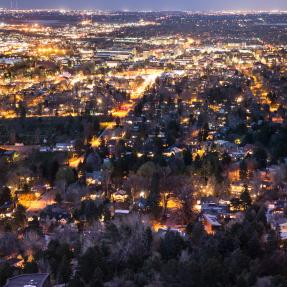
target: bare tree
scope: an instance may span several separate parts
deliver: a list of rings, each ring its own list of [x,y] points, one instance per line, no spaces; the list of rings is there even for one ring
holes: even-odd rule
[[[150,179],[146,179],[142,176],[137,174],[131,173],[128,178],[124,184],[124,185],[131,193],[132,201],[136,200],[135,199],[139,194],[142,190],[148,190],[150,185]]]
[[[180,207],[181,205],[179,212],[180,218],[182,218],[183,223],[186,224],[192,219],[193,214],[192,210],[194,198],[194,189],[190,180],[185,177],[180,177],[178,180],[179,183],[178,188],[175,189],[174,192],[175,195],[180,202]]]

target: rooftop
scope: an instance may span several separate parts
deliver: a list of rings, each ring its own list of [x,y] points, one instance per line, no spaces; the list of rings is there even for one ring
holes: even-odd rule
[[[222,225],[218,222],[217,217],[217,216],[209,214],[203,214],[204,217],[210,225],[217,227],[219,227]]]
[[[43,287],[49,280],[49,274],[47,273],[35,273],[33,274],[26,274],[13,277],[9,279],[8,280],[5,286],[6,287]]]

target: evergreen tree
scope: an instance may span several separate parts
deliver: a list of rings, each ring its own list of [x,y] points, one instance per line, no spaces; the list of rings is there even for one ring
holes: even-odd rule
[[[61,204],[63,199],[62,198],[61,194],[58,192],[57,192],[55,196],[55,201],[59,204]]]
[[[14,219],[16,224],[21,226],[22,224],[23,226],[26,220],[26,210],[24,206],[19,204],[16,208],[15,212],[14,213]]]
[[[248,170],[247,165],[245,160],[242,160],[240,163],[240,171],[239,169],[240,178],[243,182],[244,181],[247,179],[248,175]]]
[[[192,155],[190,150],[188,150],[184,149],[183,154],[183,158],[185,166],[190,166],[192,163]]]
[[[4,264],[0,266],[0,286],[4,286],[6,282],[7,279],[13,276],[13,269],[8,263],[4,263]]]
[[[191,239],[194,244],[198,245],[206,234],[206,233],[203,226],[201,222],[198,222],[194,224],[191,234]]]
[[[156,216],[158,215],[159,209],[160,200],[159,183],[159,175],[156,173],[154,173],[152,177],[150,193],[147,200],[147,205],[151,210],[152,213]]]
[[[168,231],[167,232],[164,237],[161,241],[160,250],[160,252],[162,256],[165,260],[168,260],[177,258],[182,250],[184,246],[184,242],[183,239],[178,232]]]
[[[7,187],[5,186],[0,189],[0,207],[7,202],[11,202],[12,199],[11,194],[11,190]]]
[[[58,273],[57,278],[58,276],[58,283],[63,284],[69,283],[68,282],[72,273],[71,264],[70,259],[65,256],[62,259],[60,265],[59,263]]]
[[[38,273],[38,266],[37,262],[33,260],[34,261],[28,262],[26,262],[26,263],[23,270],[25,274],[26,273],[29,274],[34,273]]]
[[[251,206],[252,202],[252,200],[250,194],[248,190],[248,186],[246,184],[244,187],[244,191],[241,193],[240,198],[242,205],[245,210],[247,210],[247,208]]]

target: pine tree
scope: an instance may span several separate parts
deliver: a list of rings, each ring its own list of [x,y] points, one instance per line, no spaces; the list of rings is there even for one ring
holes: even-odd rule
[[[157,215],[159,210],[160,197],[159,188],[159,177],[157,173],[154,173],[152,177],[151,184],[151,188],[150,193],[147,200],[147,204],[151,211],[154,215]]]
[[[241,203],[244,209],[247,210],[247,208],[251,206],[252,202],[252,200],[250,194],[248,190],[248,186],[246,185],[244,186],[244,190],[241,194],[240,197]]]
[[[239,172],[240,178],[242,181],[246,180],[248,176],[248,170],[247,165],[245,160],[242,160],[240,163],[240,168]]]
[[[62,283],[68,283],[69,280],[71,276],[72,272],[70,261],[65,255],[64,257],[63,257],[58,269],[58,283],[64,284]]]

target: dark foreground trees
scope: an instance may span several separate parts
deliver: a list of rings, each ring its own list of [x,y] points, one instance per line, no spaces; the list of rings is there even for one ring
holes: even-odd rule
[[[92,237],[86,236],[81,239],[81,244],[77,250],[67,244],[54,240],[50,242],[47,250],[41,252],[35,257],[39,264],[39,271],[45,261],[47,270],[50,270],[53,283],[66,283],[69,287],[80,286],[96,287],[105,286],[137,286],[206,287],[222,286],[226,287],[249,286],[285,287],[287,283],[287,254],[282,243],[278,238],[276,231],[271,230],[266,221],[264,207],[254,205],[247,208],[244,219],[240,222],[234,223],[212,236],[205,233],[202,223],[198,222],[189,227],[188,235],[184,236],[169,230],[165,234],[153,233],[147,223],[147,219],[134,216],[108,222],[104,229],[92,230]],[[2,283],[12,271],[5,266],[0,268],[1,281]]]
[[[280,242],[275,232],[270,230],[266,222],[263,207],[253,206],[247,209],[245,219],[240,223],[236,223],[212,236],[207,235],[199,222],[194,225],[188,237],[182,237],[177,233],[169,231],[164,235],[154,234],[137,219],[130,222],[112,223],[107,229],[102,240],[97,242],[79,257],[77,270],[70,282],[70,286],[170,286],[174,287],[191,286],[213,287],[218,286],[287,286],[287,255],[280,247]]]

